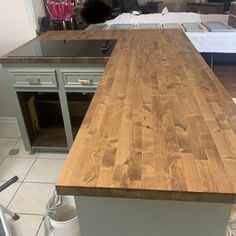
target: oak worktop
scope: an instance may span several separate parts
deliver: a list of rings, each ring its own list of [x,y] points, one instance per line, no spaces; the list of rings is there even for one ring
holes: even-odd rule
[[[118,39],[116,45],[108,62],[103,76],[57,181],[56,186],[58,193],[68,195],[113,197],[216,202],[224,202],[231,203],[236,201],[236,106],[217,78],[181,30],[168,30],[83,31],[65,31],[49,32],[42,35],[41,39],[89,39],[112,38]]]

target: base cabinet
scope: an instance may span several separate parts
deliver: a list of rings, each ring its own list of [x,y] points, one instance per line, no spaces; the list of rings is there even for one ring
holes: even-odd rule
[[[78,131],[92,99],[103,73],[105,66],[104,64],[29,64],[5,64],[3,66],[13,100],[17,118],[26,150],[31,152],[38,151],[47,151],[60,152],[69,150]]]

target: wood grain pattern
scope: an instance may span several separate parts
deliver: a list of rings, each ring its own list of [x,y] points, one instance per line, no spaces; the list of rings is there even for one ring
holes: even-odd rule
[[[158,199],[196,201],[229,202],[235,202],[236,190],[235,168],[236,163],[235,148],[236,143],[235,116],[236,108],[230,97],[216,77],[180,30],[150,30],[148,31],[116,31],[80,33],[79,37],[92,38],[114,37],[118,39],[117,44],[107,65],[103,78],[59,177],[56,186],[60,194]],[[50,34],[50,39],[57,36]]]
[[[236,71],[236,66],[234,65],[232,66],[226,65],[222,66],[214,66],[213,70],[215,74],[216,74],[220,81],[224,86],[231,96],[231,97],[236,98],[236,83],[235,79]]]
[[[74,31],[49,32],[41,36],[42,39],[83,39],[116,38],[118,41],[108,62],[102,79],[58,179],[56,185],[59,194],[65,194],[93,196],[196,201],[223,202],[236,202],[236,107],[231,98],[215,75],[207,65],[181,30],[95,31],[91,30],[78,32]]]

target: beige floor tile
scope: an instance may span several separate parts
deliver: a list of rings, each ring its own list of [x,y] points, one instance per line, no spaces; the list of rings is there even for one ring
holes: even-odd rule
[[[42,216],[32,215],[22,215],[21,213],[20,218],[20,219],[16,221],[9,219],[8,220],[11,232],[12,232],[12,235],[17,236],[35,236],[39,229],[40,225],[42,221]]]
[[[7,153],[15,146],[19,139],[17,138],[0,138],[0,157],[3,157],[9,154]]]
[[[19,129],[19,127],[17,123],[0,123],[0,137],[9,138],[20,138],[21,136]]]
[[[46,159],[48,158],[53,159],[51,158],[55,159],[53,158],[58,159],[66,159],[67,155],[69,154],[67,153],[39,153],[38,158],[46,158]]]
[[[56,181],[56,179],[61,169],[64,162],[64,160],[46,159],[37,159],[27,176],[25,180],[27,182],[55,183]]]
[[[38,153],[35,153],[33,154],[25,150],[24,143],[23,145],[23,141],[24,140],[20,139],[19,140],[15,146],[14,145],[14,149],[19,149],[19,153],[17,155],[11,156],[14,157],[29,157],[36,158],[38,157]]]
[[[17,175],[19,179],[19,181],[22,181],[25,177],[29,171],[35,161],[35,159],[27,158],[22,158],[16,159],[18,158],[12,158],[8,157],[1,163],[0,168],[0,180],[2,181],[6,181],[13,177],[13,176]]]
[[[14,183],[1,192],[0,193],[0,204],[1,204],[6,207],[7,207],[11,200],[15,194],[21,183],[22,182],[18,182]],[[0,185],[4,184],[5,182],[0,181]]]
[[[50,184],[28,183],[23,183],[20,187],[15,196],[11,202],[9,206],[12,210],[18,213],[33,214],[43,214],[45,213],[46,205],[48,201],[52,196],[55,189],[55,185],[54,184]]]

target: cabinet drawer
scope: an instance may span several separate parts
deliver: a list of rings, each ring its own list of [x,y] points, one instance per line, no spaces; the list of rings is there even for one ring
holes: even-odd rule
[[[14,87],[57,87],[57,83],[56,79],[55,70],[51,70],[35,71],[16,71],[12,70],[8,72],[10,72],[13,82]]]
[[[66,88],[78,88],[76,87],[83,88],[95,88],[97,87],[102,76],[102,72],[63,72],[63,76],[64,86]]]

